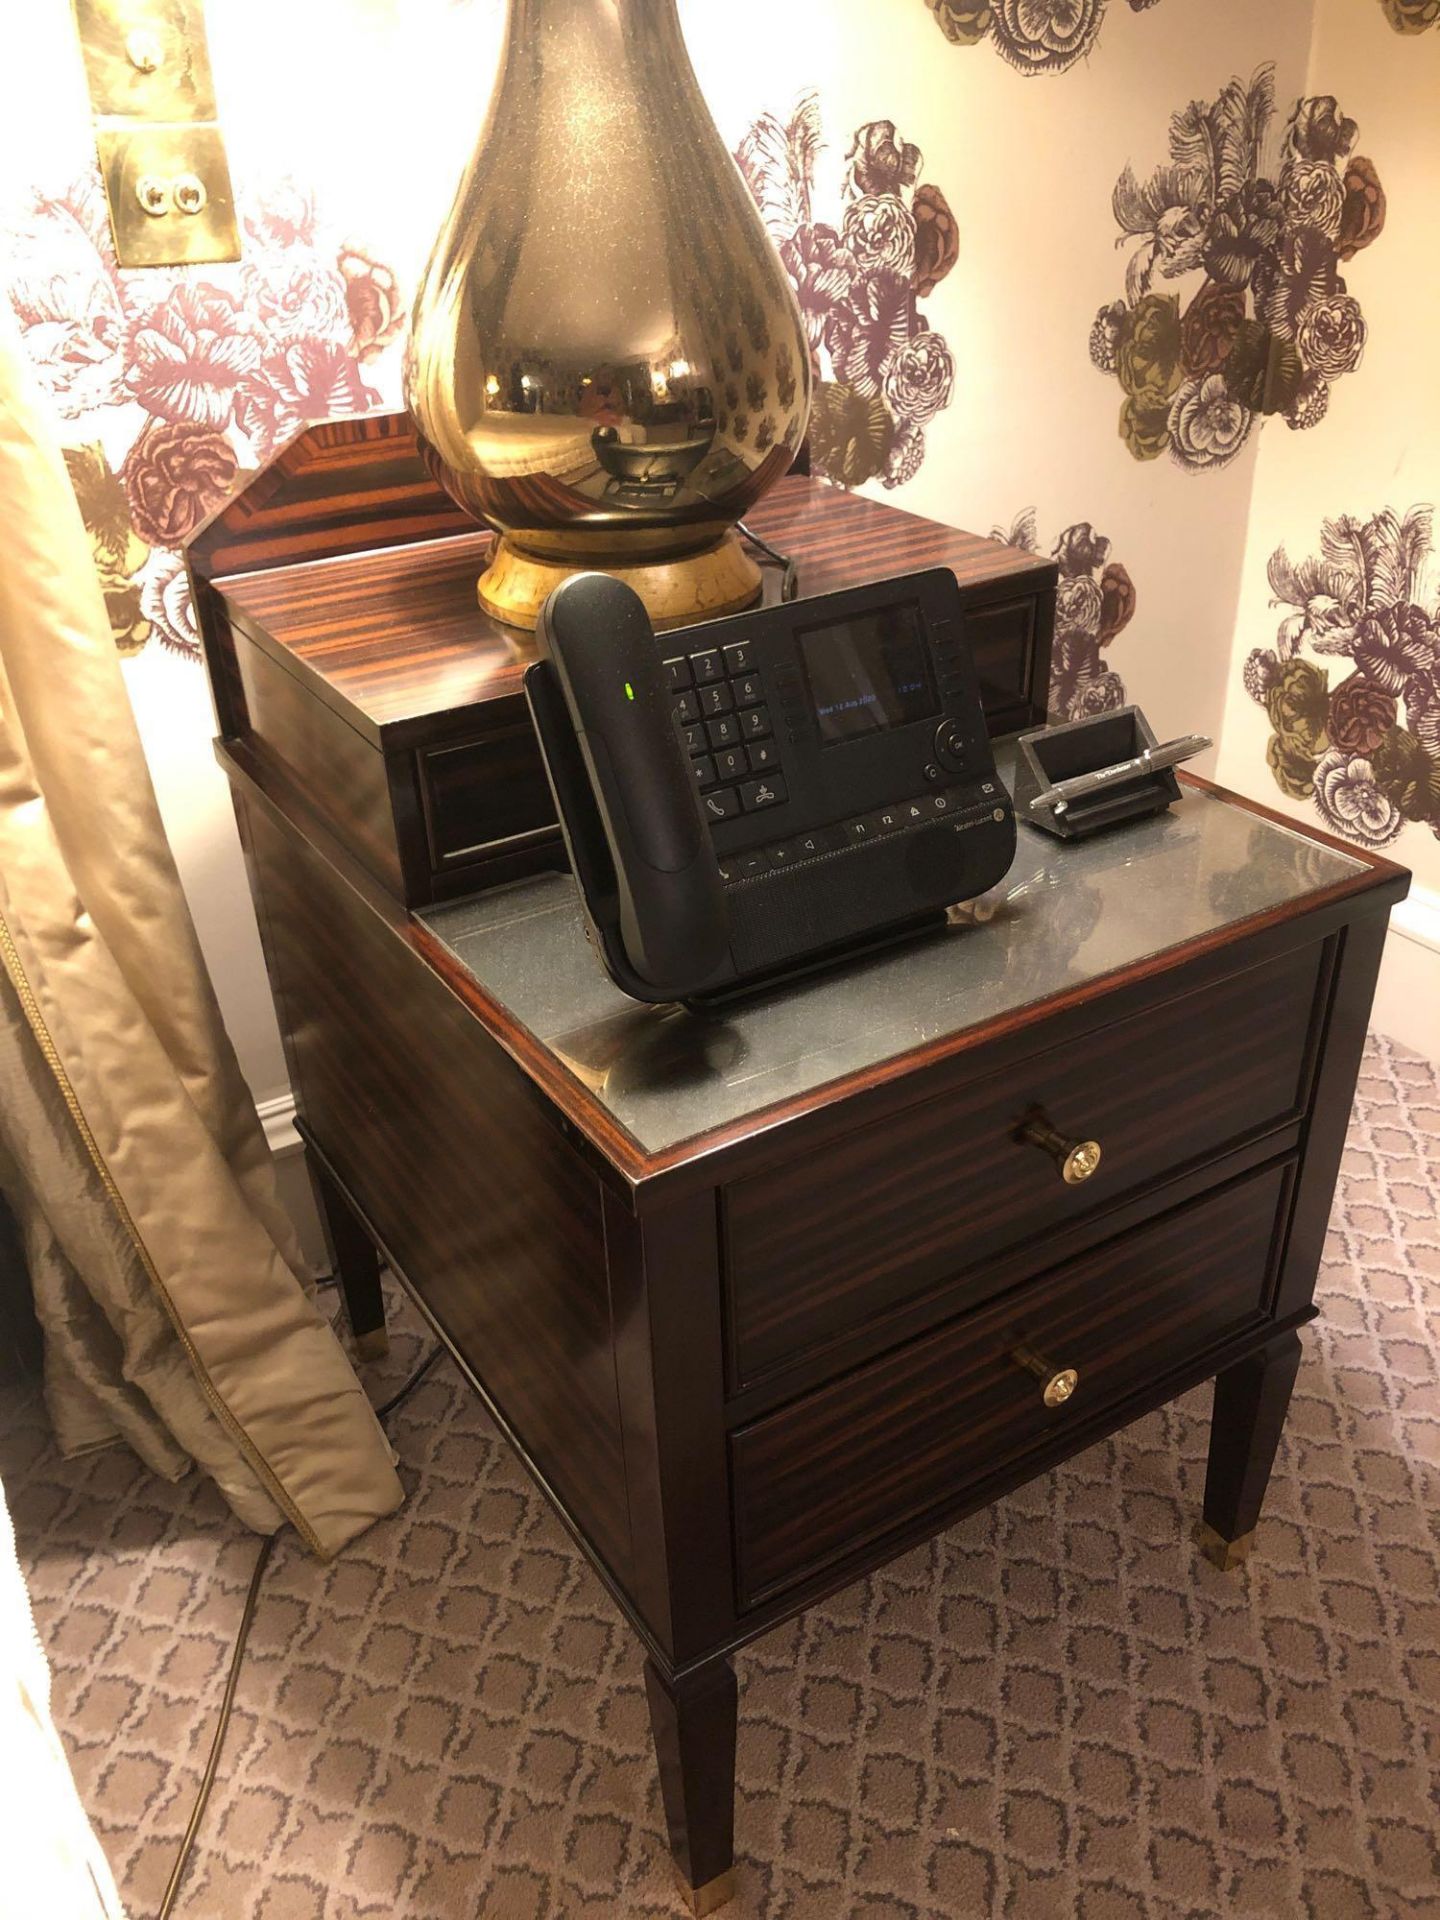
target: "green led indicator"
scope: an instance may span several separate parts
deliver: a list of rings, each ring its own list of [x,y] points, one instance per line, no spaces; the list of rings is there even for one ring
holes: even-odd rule
[[[624,688],[627,699],[632,702],[636,699],[633,685],[627,680],[624,684]]]

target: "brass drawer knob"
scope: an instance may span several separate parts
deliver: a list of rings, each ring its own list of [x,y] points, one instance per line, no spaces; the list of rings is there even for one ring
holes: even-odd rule
[[[1102,1160],[1102,1149],[1099,1142],[1093,1139],[1076,1140],[1061,1133],[1042,1116],[1037,1115],[1029,1120],[1020,1128],[1018,1138],[1039,1148],[1052,1158],[1066,1184],[1077,1185],[1087,1181],[1097,1170]]]
[[[1042,1382],[1042,1399],[1047,1408],[1057,1408],[1069,1403],[1078,1386],[1078,1371],[1073,1368],[1056,1368],[1050,1361],[1027,1346],[1021,1345],[1013,1349],[1011,1357],[1015,1362]]]

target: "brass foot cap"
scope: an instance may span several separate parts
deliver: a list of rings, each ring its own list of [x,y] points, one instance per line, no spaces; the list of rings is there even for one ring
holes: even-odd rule
[[[680,1885],[681,1893],[692,1914],[699,1916],[712,1914],[732,1900],[737,1890],[736,1868],[732,1867],[698,1887],[692,1887],[681,1878]]]
[[[389,1354],[389,1342],[387,1329],[381,1327],[354,1336],[354,1346],[357,1357],[365,1362],[381,1359]]]
[[[1220,1570],[1228,1572],[1243,1564],[1248,1557],[1254,1538],[1253,1530],[1233,1540],[1226,1540],[1212,1527],[1202,1521],[1196,1525],[1195,1538],[1205,1557]]]

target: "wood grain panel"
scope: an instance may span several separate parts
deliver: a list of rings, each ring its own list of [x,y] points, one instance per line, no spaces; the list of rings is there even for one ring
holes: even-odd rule
[[[219,506],[185,544],[191,573],[210,581],[223,573],[265,569],[346,552],[412,543],[468,530],[474,523],[439,487],[424,464],[409,417],[404,412],[341,418],[309,426],[291,439],[259,473]]]
[[[538,764],[532,727],[527,717],[514,726],[499,728],[461,742],[420,752],[418,768],[430,858],[436,871],[471,863],[485,854],[526,845],[559,843],[560,833],[552,796]]]
[[[878,1129],[843,1135],[823,1151],[732,1184],[724,1197],[726,1268],[735,1385],[743,1385],[977,1268],[1003,1251],[1032,1243],[1042,1261],[1046,1236],[1258,1133],[1296,1119],[1305,1106],[1312,1026],[1324,948],[1314,943],[994,1072],[975,1054],[975,1074],[946,1099],[923,1103]],[[1083,1185],[1067,1187],[1050,1158],[1015,1135],[1032,1109],[1070,1137],[1100,1141],[1101,1169]]]
[[[1251,1326],[1261,1327],[1293,1166],[1287,1161],[1260,1170],[1007,1295],[731,1436],[739,1601],[747,1607],[882,1537],[1055,1435],[1069,1416],[1122,1400],[1156,1374]],[[1040,1382],[1013,1358],[1021,1345],[1080,1375],[1069,1405],[1046,1408]]]
[[[241,796],[240,809],[271,977],[275,982],[300,1111],[322,1152],[561,1498],[579,1532],[623,1587],[630,1579],[629,1528],[598,1178],[549,1120],[534,1089],[462,1004],[393,930],[293,831]]]
[[[520,700],[522,671],[532,655],[528,637],[496,621],[479,607],[474,586],[488,559],[490,535],[479,531],[393,549],[233,575],[215,582],[224,604],[258,641],[285,650],[311,675],[318,696],[330,700],[368,737],[389,747],[448,737],[459,726],[473,729],[475,704]],[[1048,616],[1056,570],[1052,562],[800,478],[785,478],[748,520],[761,536],[796,558],[806,597],[929,566],[949,566],[973,605],[1013,602],[1021,592],[1037,595],[1036,639],[1015,658],[1029,661],[1042,703],[1048,672]],[[1020,690],[997,683],[996,699],[1015,700]],[[768,594],[777,592],[774,569],[766,569]]]
[[[270,762],[371,872],[402,896],[405,890],[385,758],[380,750],[322,704],[287,670],[241,634],[232,636],[236,669],[244,694],[245,719],[237,732],[265,760]]]

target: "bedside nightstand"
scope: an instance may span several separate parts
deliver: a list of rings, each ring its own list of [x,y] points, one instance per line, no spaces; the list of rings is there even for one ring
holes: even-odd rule
[[[1028,831],[994,914],[705,1017],[627,1001],[587,950],[523,719],[513,658],[469,598],[484,538],[458,528],[396,428],[357,422],[221,512],[191,550],[222,734],[298,1104],[357,1333],[379,1331],[378,1248],[440,1334],[640,1635],[673,1851],[697,1912],[718,1906],[731,1888],[736,1647],[958,1518],[1209,1377],[1218,1383],[1201,1537],[1221,1565],[1239,1558],[1254,1531],[1299,1358],[1388,915],[1405,873],[1190,779],[1172,812],[1071,847]],[[833,567],[897,573],[947,552],[1018,670],[992,683],[1022,725],[1042,681],[1053,570],[1029,557],[793,480],[755,516],[766,536]],[[342,510],[325,493],[339,471],[353,488]]]

